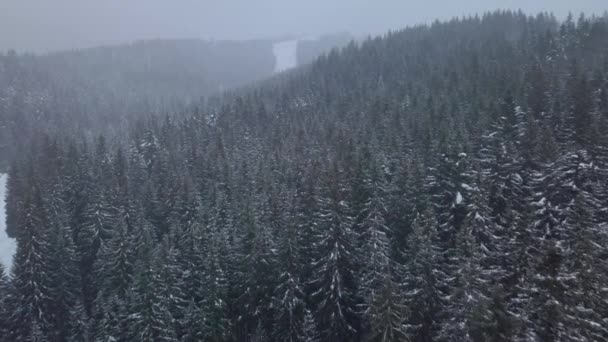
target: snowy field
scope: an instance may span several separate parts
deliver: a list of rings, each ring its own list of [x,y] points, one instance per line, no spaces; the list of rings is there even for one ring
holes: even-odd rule
[[[7,174],[0,174],[0,261],[5,267],[6,273],[9,273],[11,264],[12,264],[12,259],[16,249],[15,243],[15,239],[10,239],[6,234],[5,207],[6,186]]]
[[[289,40],[276,43],[273,46],[273,52],[276,59],[275,72],[281,72],[293,68],[297,66],[297,57],[296,52],[297,50],[298,40]]]

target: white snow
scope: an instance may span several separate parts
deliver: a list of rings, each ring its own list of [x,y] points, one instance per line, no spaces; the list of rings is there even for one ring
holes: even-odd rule
[[[275,72],[281,72],[293,68],[297,67],[297,50],[298,40],[289,40],[276,43],[273,46],[273,52],[275,56],[276,61],[275,68]]]
[[[523,183],[523,179],[520,174],[516,173],[515,172],[512,176],[515,181],[519,184],[522,184]]]
[[[16,248],[15,240],[8,237],[6,233],[5,203],[7,174],[0,174],[0,262],[4,265],[6,273],[10,273],[10,268],[12,264],[12,259],[15,252]]]
[[[463,183],[462,182],[461,187],[464,189],[468,191],[472,191],[474,190],[470,185]]]
[[[456,198],[455,202],[457,203],[455,204],[461,204],[463,202],[463,198],[460,192],[457,192]]]

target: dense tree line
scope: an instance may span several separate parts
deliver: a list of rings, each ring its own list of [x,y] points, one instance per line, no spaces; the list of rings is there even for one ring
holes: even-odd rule
[[[197,103],[203,98],[225,90],[232,89],[269,77],[273,74],[276,61],[273,52],[274,40],[230,41],[204,41],[192,39],[140,41],[130,44],[49,53],[40,55],[18,54],[14,51],[0,54],[0,171],[5,171],[12,157],[26,152],[21,146],[26,145],[31,137],[38,134],[55,134],[69,131],[111,134],[115,136],[125,136],[124,129],[132,119],[157,114],[183,112],[191,103]],[[341,44],[347,38],[330,36],[298,44],[298,53],[306,56],[299,58],[302,65],[329,49],[329,44]]]
[[[560,24],[548,13],[531,18],[521,13],[498,12],[406,29],[330,52],[309,66],[202,104],[188,116],[137,120],[126,139],[87,138],[70,132],[36,136],[29,146],[30,152],[11,163],[7,219],[19,240],[11,276],[0,276],[0,341],[601,341],[608,340],[608,45],[608,17],[569,19]]]
[[[272,52],[272,41],[214,42],[195,40],[155,40],[138,42],[128,45],[120,45],[51,53],[41,55],[21,54],[11,51],[0,55],[0,170],[6,170],[6,161],[17,155],[25,152],[20,146],[25,145],[32,136],[43,133],[50,134],[69,131],[111,134],[123,137],[125,127],[132,118],[182,110],[187,105],[224,89],[240,86],[272,75],[275,61]]]

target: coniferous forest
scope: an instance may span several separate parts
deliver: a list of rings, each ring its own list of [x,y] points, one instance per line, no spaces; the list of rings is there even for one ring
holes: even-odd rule
[[[119,130],[92,126],[85,132],[56,125],[33,130],[8,168],[7,227],[18,241],[12,269],[0,270],[0,341],[121,341],[327,341],[608,341],[608,16],[569,18],[561,22],[546,12],[531,17],[519,12],[503,11],[404,29],[332,50],[308,65],[161,115],[133,115]],[[22,119],[37,120],[32,112]]]

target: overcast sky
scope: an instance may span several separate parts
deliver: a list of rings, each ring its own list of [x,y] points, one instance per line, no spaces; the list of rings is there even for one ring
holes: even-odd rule
[[[165,38],[246,39],[287,35],[312,35],[342,31],[347,31],[355,34],[384,32],[389,29],[398,29],[407,25],[428,22],[436,18],[442,19],[502,8],[522,9],[527,13],[536,13],[543,10],[551,11],[561,18],[569,12],[603,13],[608,7],[608,0],[512,0],[508,1],[488,0],[426,0],[420,1],[400,0],[68,0],[0,0],[0,50],[15,49],[19,51],[44,51],[128,42],[140,39]]]

